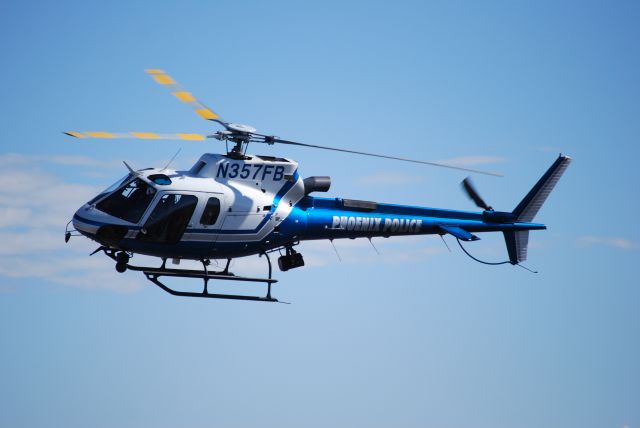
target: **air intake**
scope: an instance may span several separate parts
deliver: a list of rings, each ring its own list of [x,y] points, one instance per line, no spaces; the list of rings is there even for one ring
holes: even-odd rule
[[[306,196],[312,192],[326,192],[330,189],[331,183],[331,178],[327,176],[314,176],[303,179],[305,194]]]

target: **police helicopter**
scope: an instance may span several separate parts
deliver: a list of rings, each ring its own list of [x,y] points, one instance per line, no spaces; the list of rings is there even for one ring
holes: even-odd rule
[[[141,271],[148,280],[172,295],[211,298],[278,302],[271,293],[274,282],[270,253],[279,252],[278,265],[283,272],[304,266],[304,258],[295,248],[301,241],[366,238],[432,234],[453,236],[468,255],[478,261],[489,264],[473,257],[459,241],[479,241],[478,232],[502,232],[507,247],[508,263],[518,265],[527,259],[529,231],[546,229],[546,225],[531,222],[572,160],[561,154],[513,211],[496,211],[483,200],[468,178],[463,181],[463,189],[483,212],[472,212],[391,204],[342,198],[322,198],[314,194],[330,190],[331,178],[326,176],[301,177],[296,161],[280,157],[248,154],[247,148],[251,143],[292,145],[417,163],[492,175],[499,174],[446,164],[302,143],[258,133],[253,127],[225,121],[161,69],[145,70],[157,83],[168,88],[173,96],[190,107],[202,118],[218,123],[225,129],[210,135],[189,133],[163,134],[148,132],[113,133],[109,132],[64,132],[77,138],[124,138],[184,140],[193,141],[214,139],[227,143],[226,154],[203,154],[189,170],[177,171],[166,167],[135,170],[125,162],[128,172],[126,176],[79,208],[67,225],[65,241],[80,233],[101,245],[91,255],[101,252],[115,261],[117,272]],[[259,296],[209,292],[208,285],[211,280],[226,280],[265,283],[267,295]],[[268,276],[260,278],[236,275],[229,270],[231,260],[252,255],[263,256],[267,262]],[[181,291],[168,287],[160,278],[200,278],[205,285],[201,292]],[[161,261],[160,267],[134,265],[129,262],[135,254],[159,257]],[[200,261],[203,270],[175,268],[181,259]],[[225,266],[220,270],[210,269],[211,260],[226,260]],[[174,267],[167,267],[167,260],[172,260]]]

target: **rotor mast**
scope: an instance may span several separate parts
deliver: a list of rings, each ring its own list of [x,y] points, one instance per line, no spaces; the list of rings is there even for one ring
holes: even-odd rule
[[[223,131],[219,131],[212,135],[209,135],[208,138],[214,138],[220,141],[230,142],[235,145],[229,151],[227,147],[227,155],[233,158],[241,159],[245,158],[246,151],[249,144],[252,140],[252,136],[256,131],[256,129],[248,125],[232,123],[226,123],[221,121],[217,121],[227,128]]]

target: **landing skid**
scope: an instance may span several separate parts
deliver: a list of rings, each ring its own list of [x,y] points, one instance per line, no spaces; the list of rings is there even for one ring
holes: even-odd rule
[[[96,250],[96,252],[102,250],[106,255],[124,266],[129,270],[142,272],[148,280],[169,294],[176,296],[220,299],[254,301],[271,302],[279,302],[279,300],[271,296],[271,285],[279,281],[272,278],[272,266],[268,254],[262,253],[266,258],[268,263],[268,278],[261,278],[238,276],[232,273],[228,270],[231,259],[228,259],[224,270],[209,272],[207,268],[209,264],[209,260],[202,260],[203,267],[203,271],[184,269],[165,268],[166,260],[164,260],[160,268],[155,267],[137,266],[128,263],[129,257],[124,253],[103,247]],[[266,296],[259,296],[213,293],[209,293],[208,288],[208,284],[210,280],[219,280],[264,283],[267,285],[267,292]],[[160,281],[160,277],[189,278],[203,279],[204,283],[204,287],[202,292],[190,292],[174,290]]]

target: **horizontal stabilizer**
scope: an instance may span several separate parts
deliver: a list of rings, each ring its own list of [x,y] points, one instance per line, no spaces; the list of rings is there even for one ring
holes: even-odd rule
[[[455,237],[461,240],[466,241],[475,241],[480,239],[480,238],[461,228],[456,226],[452,226],[438,225],[442,232],[450,234]]]

